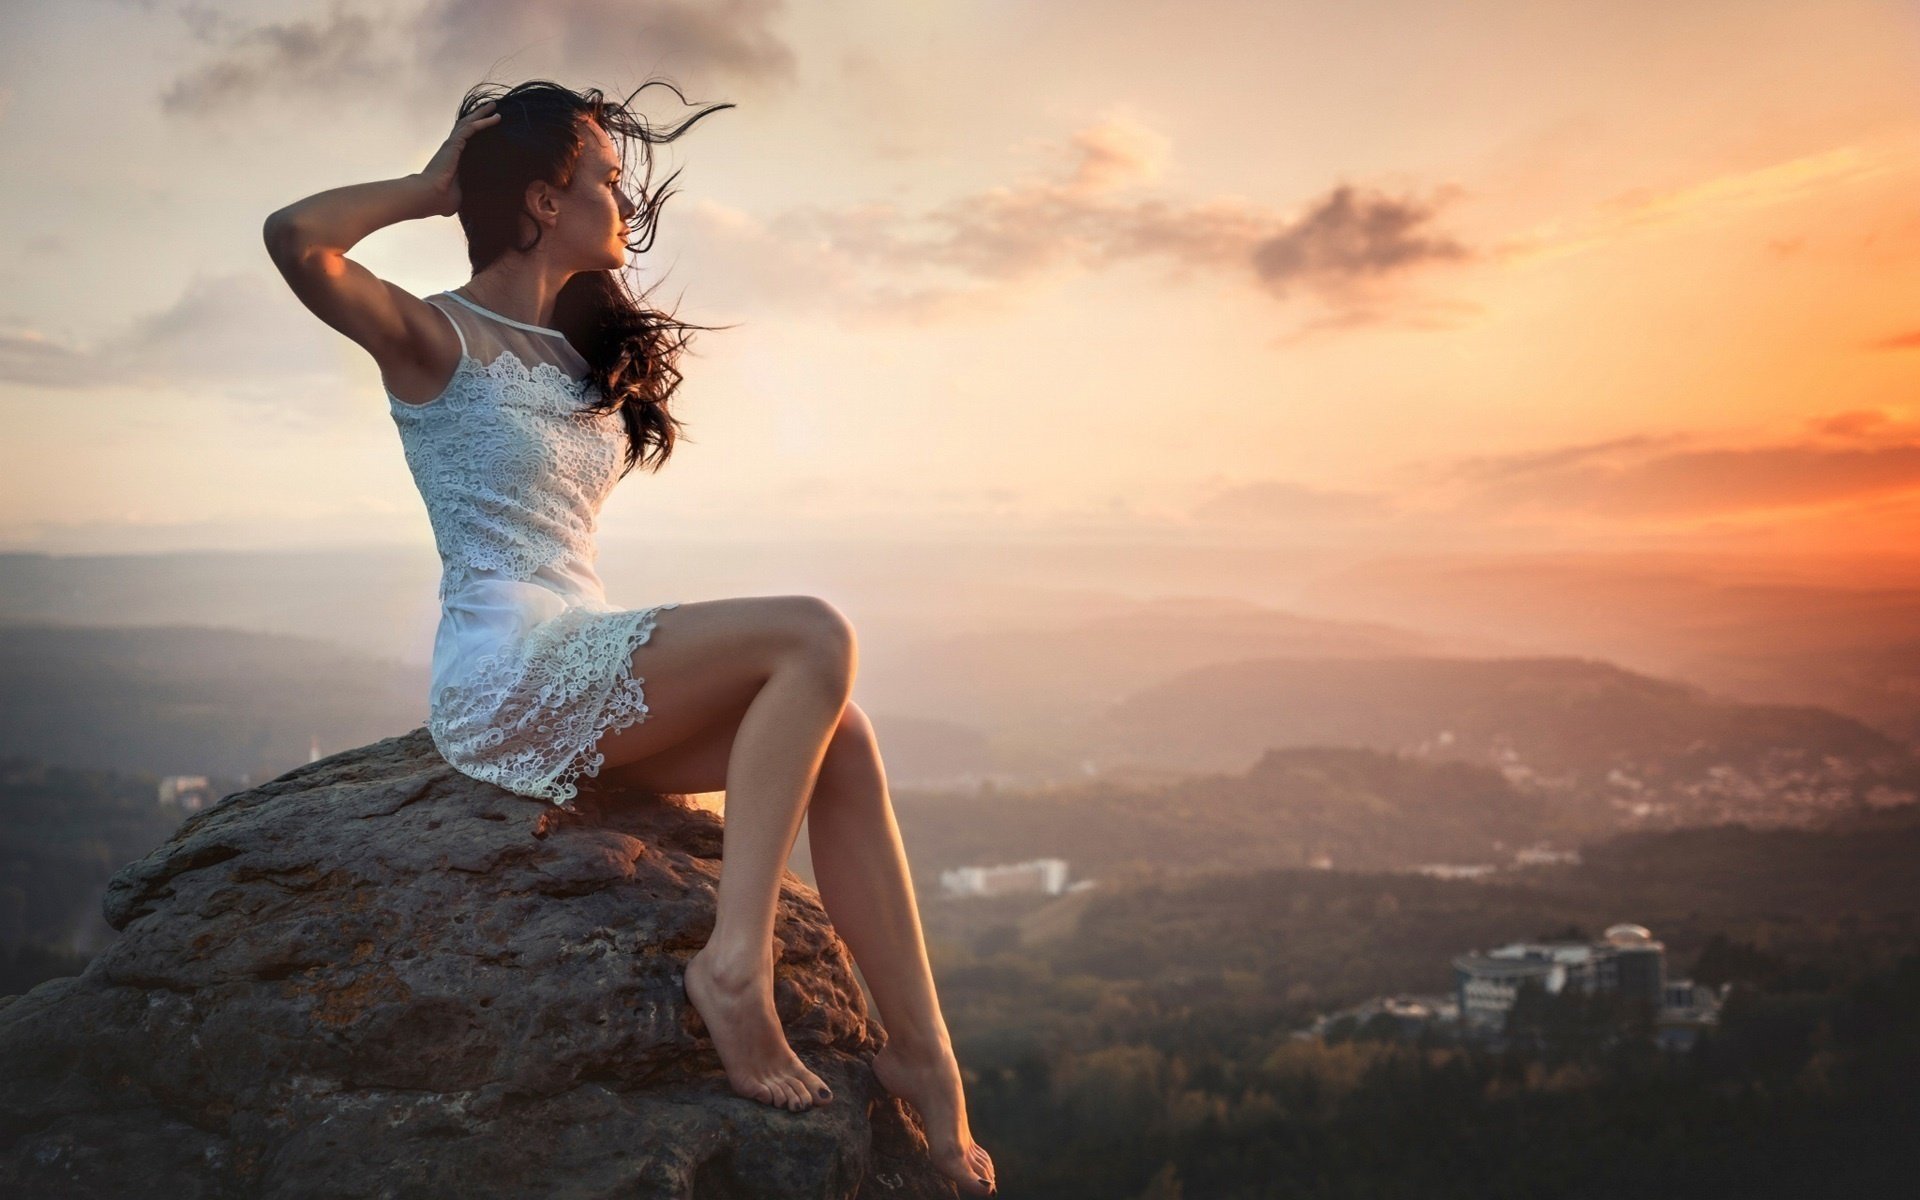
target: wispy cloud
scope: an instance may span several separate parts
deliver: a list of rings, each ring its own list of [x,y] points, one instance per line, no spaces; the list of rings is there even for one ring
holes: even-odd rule
[[[1851,145],[1799,156],[1747,170],[1725,173],[1673,188],[1633,188],[1618,193],[1585,212],[1551,221],[1490,248],[1490,254],[1503,259],[1555,258],[1582,252],[1652,229],[1706,221],[1723,221],[1735,215],[1808,197],[1839,187],[1881,176],[1899,167],[1894,151]],[[1776,253],[1791,253],[1799,248],[1795,242],[1773,242]]]
[[[797,56],[775,28],[786,7],[784,0],[481,0],[433,0],[411,24],[421,62],[485,67],[503,51],[541,44],[574,71],[619,76],[660,71],[680,80],[720,79],[738,83],[791,82],[797,75]]]
[[[1714,445],[1707,437],[1632,438],[1502,459],[1477,458],[1459,463],[1453,477],[1462,510],[1511,514],[1578,514],[1624,520],[1676,520],[1832,506],[1920,488],[1920,429],[1882,414],[1849,412],[1810,423],[1811,436],[1754,445]]]
[[[91,344],[66,342],[34,329],[0,330],[0,382],[80,390],[130,385],[169,386],[202,383],[252,383],[338,377],[341,363],[336,344],[340,339],[287,296],[278,280],[255,275],[195,276],[174,302]]]
[[[1703,432],[1626,437],[1507,455],[1475,455],[1408,465],[1395,486],[1374,490],[1323,489],[1277,479],[1219,486],[1188,512],[1199,523],[1255,529],[1285,528],[1296,536],[1432,537],[1436,546],[1454,538],[1466,542],[1501,529],[1524,529],[1559,537],[1572,546],[1585,533],[1664,532],[1716,524],[1841,519],[1848,512],[1920,497],[1920,423],[1898,411],[1851,410],[1809,419],[1798,433],[1768,442],[1737,445]]]
[[[1321,489],[1283,481],[1263,481],[1224,487],[1205,498],[1191,510],[1191,517],[1202,522],[1247,525],[1303,521],[1323,524],[1379,521],[1395,517],[1401,509],[1389,495],[1353,490]]]
[[[773,27],[785,0],[433,0],[415,11],[352,10],[337,0],[324,16],[247,23],[203,6],[189,5],[180,13],[195,37],[212,48],[207,57],[178,74],[162,93],[163,110],[180,117],[208,117],[230,112],[262,99],[282,98],[351,100],[369,95],[457,93],[499,71],[506,56],[538,49],[542,62],[565,62],[569,76],[619,78],[658,69],[677,79],[723,79],[734,83],[791,82],[797,72],[796,56]]]
[[[399,29],[386,20],[347,11],[337,6],[322,18],[264,22],[250,27],[203,9],[188,9],[189,25],[201,39],[219,44],[216,55],[178,75],[161,94],[162,110],[175,115],[201,116],[234,109],[265,95],[326,96],[390,79],[406,69],[408,57],[397,43]]]
[[[1885,337],[1869,343],[1870,349],[1895,351],[1920,349],[1920,328]]]
[[[1570,473],[1561,478],[1491,493],[1489,498],[1509,503],[1530,502],[1625,515],[1700,515],[1827,503],[1920,486],[1920,445],[1861,449],[1834,449],[1810,446],[1792,446],[1704,451],[1665,457],[1619,469]]]

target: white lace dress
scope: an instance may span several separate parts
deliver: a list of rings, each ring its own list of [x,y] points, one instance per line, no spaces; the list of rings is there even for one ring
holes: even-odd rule
[[[449,318],[460,337],[463,357],[442,394],[418,405],[387,394],[409,468],[423,498],[443,567],[439,594],[443,610],[433,650],[428,729],[442,756],[461,773],[571,809],[579,775],[595,776],[605,761],[595,746],[602,734],[645,720],[644,678],[631,675],[633,651],[651,638],[657,616],[678,601],[636,610],[613,608],[595,568],[598,512],[620,477],[628,437],[621,414],[582,412],[592,398],[585,360],[559,331],[510,320],[450,291],[425,298]]]

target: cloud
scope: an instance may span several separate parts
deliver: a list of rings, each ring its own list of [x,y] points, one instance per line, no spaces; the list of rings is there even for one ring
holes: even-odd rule
[[[890,203],[789,210],[767,225],[767,236],[810,251],[823,278],[846,282],[838,303],[884,320],[910,320],[997,305],[1019,287],[1065,272],[1099,271],[1130,263],[1158,264],[1180,282],[1200,272],[1248,281],[1276,298],[1301,296],[1337,313],[1323,328],[1349,327],[1392,319],[1402,300],[1395,285],[1419,270],[1472,258],[1470,249],[1431,228],[1439,205],[1341,184],[1293,214],[1235,197],[1183,202],[1137,191],[1138,186],[1161,178],[1167,153],[1166,140],[1129,121],[1109,120],[1068,135],[1056,175],[996,186],[916,212]],[[862,283],[860,269],[880,275],[878,283]]]
[[[352,11],[336,0],[325,16],[247,23],[203,7],[189,5],[181,14],[196,38],[214,48],[209,57],[178,75],[162,92],[162,108],[176,116],[207,117],[233,111],[264,98],[320,98],[345,102],[370,96],[390,99],[397,90],[422,98],[459,92],[502,69],[502,49],[510,57],[537,49],[541,62],[564,63],[568,77],[626,78],[636,67],[670,69],[674,78],[716,76],[743,82],[791,81],[797,73],[795,54],[772,30],[785,0],[436,0],[413,12]]]
[[[624,74],[639,68],[669,70],[673,76],[700,79],[710,76],[745,82],[790,81],[797,75],[797,56],[772,28],[785,7],[784,0],[549,0],[537,4],[519,0],[437,0],[421,12],[413,25],[421,62],[478,66],[491,60],[502,47],[523,47],[551,39],[553,55],[571,71]]]
[[[1390,497],[1376,493],[1347,490],[1318,489],[1284,481],[1265,481],[1225,487],[1215,492],[1193,508],[1190,515],[1198,521],[1237,524],[1258,524],[1274,522],[1306,522],[1323,523],[1374,522],[1395,517],[1400,510]]]
[[[46,387],[90,387],[87,357],[72,348],[53,341],[37,330],[0,331],[0,381]]]
[[[1435,218],[1434,206],[1414,200],[1367,193],[1343,183],[1315,202],[1303,216],[1261,240],[1252,252],[1252,263],[1263,284],[1277,296],[1297,286],[1337,294],[1354,284],[1373,281],[1431,263],[1451,262],[1471,257],[1466,247],[1446,236],[1422,231]]]
[[[1277,479],[1218,486],[1185,514],[1190,522],[1259,536],[1281,531],[1294,543],[1429,552],[1442,548],[1619,545],[1643,538],[1712,537],[1747,531],[1774,537],[1795,529],[1814,539],[1847,538],[1859,529],[1882,529],[1920,509],[1920,426],[1896,414],[1857,409],[1809,421],[1806,433],[1759,445],[1728,445],[1704,433],[1627,437],[1510,455],[1465,457],[1408,466],[1393,486],[1372,490],[1324,489]]]
[[[1460,509],[1509,515],[1555,513],[1623,520],[1681,520],[1843,504],[1920,488],[1920,443],[1909,426],[1903,439],[1863,445],[1860,440],[1886,432],[1881,425],[1854,413],[1831,418],[1819,431],[1826,436],[1752,446],[1670,446],[1675,439],[1629,439],[1502,459],[1475,459],[1462,462],[1455,473]]]
[[[1100,194],[1131,186],[1155,182],[1163,175],[1170,153],[1171,139],[1130,118],[1113,117],[1074,133],[1070,138],[1072,169],[1067,185],[1069,189],[1088,194]]]
[[[341,346],[350,346],[309,314],[276,280],[245,274],[193,277],[173,304],[141,317],[91,346],[59,341],[37,330],[0,331],[0,382],[78,390],[134,385],[173,386],[196,384],[286,384],[317,379],[338,381],[342,366]]]
[[[1869,348],[1880,350],[1909,350],[1920,349],[1920,328],[1889,336],[1869,344]]]
[[[1501,455],[1479,455],[1463,456],[1440,467],[1439,476],[1479,484],[1501,484],[1530,478],[1551,477],[1568,470],[1584,468],[1596,464],[1647,457],[1662,448],[1685,443],[1688,434],[1635,435],[1595,442]]]
[[[226,43],[219,55],[177,76],[161,95],[162,110],[171,114],[200,116],[240,107],[259,96],[269,94],[327,95],[385,82],[406,69],[405,58],[391,50],[393,29],[371,18],[335,7],[325,18],[269,22],[249,27],[204,10],[191,10],[189,22],[197,37]]]
[[[1680,224],[1724,221],[1733,215],[1819,195],[1827,190],[1883,175],[1899,166],[1891,153],[1854,146],[1844,146],[1743,171],[1727,172],[1672,189],[1638,188],[1618,193],[1575,218],[1556,220],[1508,240],[1489,253],[1503,259],[1552,258],[1572,254],[1648,230]],[[1769,242],[1776,254],[1791,254],[1801,249],[1801,239]]]
[[[1810,418],[1805,425],[1812,434],[1839,439],[1885,442],[1920,440],[1920,422],[1913,422],[1881,409],[1863,409]]]
[[[1648,226],[1708,217],[1716,219],[1727,212],[1765,207],[1819,193],[1837,185],[1883,174],[1891,165],[1878,156],[1857,146],[1844,146],[1743,171],[1730,172],[1674,189],[1637,189],[1618,195],[1600,207],[1602,215],[1621,226]]]

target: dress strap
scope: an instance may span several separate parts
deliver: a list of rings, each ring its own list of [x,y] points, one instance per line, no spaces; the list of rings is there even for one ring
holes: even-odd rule
[[[455,292],[449,291],[443,294],[479,314],[504,324],[525,330],[565,338],[565,334],[559,330],[535,325],[515,320],[493,312],[471,301]]]
[[[462,357],[471,357],[471,352],[464,332],[459,321],[455,320],[451,314],[446,312],[441,306],[436,304],[435,311],[441,311],[442,315],[454,329],[460,341]],[[456,300],[460,298],[447,292],[443,292],[426,298],[430,302],[438,296],[448,296]]]

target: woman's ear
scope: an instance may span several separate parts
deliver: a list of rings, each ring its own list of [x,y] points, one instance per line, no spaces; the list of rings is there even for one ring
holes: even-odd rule
[[[551,229],[557,223],[559,213],[558,190],[545,180],[534,180],[528,184],[526,195],[526,210],[542,225]]]

